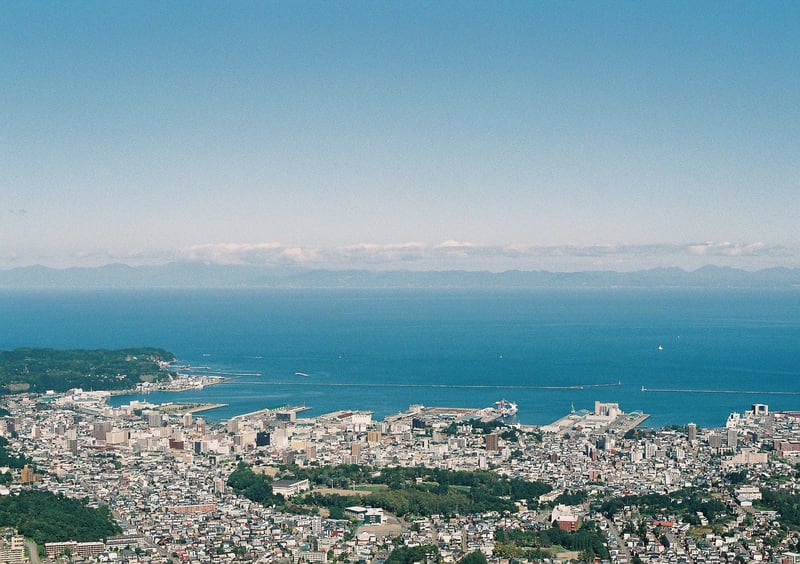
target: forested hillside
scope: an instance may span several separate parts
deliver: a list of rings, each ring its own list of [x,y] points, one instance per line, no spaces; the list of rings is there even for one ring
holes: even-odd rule
[[[44,348],[19,348],[9,351],[0,351],[0,386],[6,392],[43,392],[50,390],[59,392],[74,388],[101,390],[121,390],[133,388],[140,382],[159,380],[170,376],[165,364],[175,361],[175,356],[166,350],[155,348],[134,348],[115,350],[67,350]]]

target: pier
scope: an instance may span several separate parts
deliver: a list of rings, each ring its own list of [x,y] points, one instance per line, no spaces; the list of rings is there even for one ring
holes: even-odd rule
[[[481,416],[482,409],[447,407],[427,407],[420,405],[411,405],[407,411],[401,412],[387,417],[383,420],[390,423],[417,418],[428,422],[437,421],[442,421],[459,422],[471,419],[479,419]]]
[[[161,404],[158,408],[161,412],[176,414],[184,414],[188,413],[192,414],[228,406],[228,404],[222,403],[167,403],[165,404]]]
[[[589,431],[623,435],[633,429],[650,417],[650,415],[639,411],[624,414],[617,403],[607,403],[596,401],[593,413],[587,410],[574,411],[552,423],[541,427],[542,431],[562,435],[576,431]]]
[[[235,419],[246,419],[255,418],[278,412],[298,414],[299,413],[310,410],[312,407],[302,406],[282,406],[270,408],[266,408],[252,412],[236,416]]]
[[[607,430],[611,433],[620,435],[624,435],[629,431],[635,428],[648,419],[651,415],[641,412],[634,412],[627,414],[625,414],[617,418],[615,422],[608,426]]]
[[[385,417],[384,421],[388,423],[395,423],[399,421],[418,419],[424,421],[428,424],[439,423],[460,423],[472,420],[478,420],[484,423],[503,419],[516,414],[516,404],[508,402],[513,408],[513,413],[500,409],[502,401],[496,403],[494,407],[478,408],[448,407],[427,407],[418,404],[412,405],[405,411]]]

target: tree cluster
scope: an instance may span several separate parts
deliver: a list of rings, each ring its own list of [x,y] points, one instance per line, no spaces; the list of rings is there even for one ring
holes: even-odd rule
[[[439,552],[437,547],[433,545],[423,545],[414,547],[400,546],[396,547],[391,553],[389,557],[386,561],[386,564],[403,564],[426,563],[436,563],[439,559]]]
[[[794,493],[787,491],[761,488],[762,500],[755,502],[759,508],[777,511],[780,514],[779,521],[785,528],[792,530],[796,530],[800,529],[800,494]]]
[[[72,540],[82,542],[104,540],[113,535],[121,533],[121,529],[113,520],[108,507],[93,508],[88,506],[85,501],[67,498],[61,494],[57,495],[47,491],[23,490],[19,494],[0,497],[0,526],[14,527],[24,536],[32,539],[41,546],[48,542],[60,542]]]
[[[237,494],[242,495],[252,501],[266,505],[272,505],[283,504],[284,500],[283,496],[273,493],[269,478],[263,475],[257,474],[250,468],[246,466],[243,462],[239,462],[236,469],[229,477],[227,483]]]
[[[602,559],[609,559],[609,554],[602,533],[594,522],[586,521],[577,532],[564,531],[556,526],[543,530],[510,530],[498,529],[495,533],[496,548],[499,547],[499,555],[509,558],[523,558],[535,560],[550,556],[555,548],[562,547],[568,550],[582,552],[581,561],[592,561],[596,556]]]
[[[102,390],[118,390],[131,389],[141,382],[167,378],[169,373],[163,369],[161,363],[175,361],[173,353],[157,348],[133,348],[117,350],[67,350],[43,348],[19,348],[9,351],[0,351],[0,386],[9,392],[22,391],[41,393],[50,390],[61,392],[74,388]]]
[[[702,513],[710,523],[722,521],[729,517],[725,504],[718,499],[710,496],[707,491],[696,489],[683,489],[667,494],[649,494],[625,496],[606,500],[600,507],[600,511],[609,517],[613,516],[620,506],[636,506],[642,515],[655,516],[661,514],[671,514],[680,515],[683,520],[694,525],[699,525],[700,523],[697,513]]]
[[[480,550],[476,550],[466,555],[462,560],[461,558],[460,564],[487,564],[488,562],[486,557]]]
[[[6,467],[20,469],[26,464],[32,462],[22,455],[15,455],[8,451],[8,440],[4,437],[0,436],[0,467]]]
[[[516,507],[513,500],[526,499],[531,507],[536,505],[539,496],[550,491],[552,487],[542,482],[530,482],[518,479],[508,479],[491,472],[481,471],[453,471],[420,467],[406,468],[402,467],[377,470],[368,466],[352,465],[292,468],[293,474],[300,478],[306,478],[317,485],[346,488],[355,484],[385,485],[386,489],[372,492],[365,497],[312,494],[306,496],[304,503],[328,507],[332,516],[340,514],[340,510],[349,505],[365,503],[382,508],[402,516],[408,514],[419,515],[516,511]]]
[[[588,497],[588,493],[584,490],[578,490],[576,491],[566,491],[559,495],[553,502],[554,504],[573,505],[579,505],[585,502]]]

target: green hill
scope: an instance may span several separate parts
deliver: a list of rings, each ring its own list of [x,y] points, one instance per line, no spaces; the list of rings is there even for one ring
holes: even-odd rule
[[[166,350],[155,348],[132,348],[116,350],[67,350],[43,348],[19,348],[9,351],[0,351],[0,386],[6,393],[29,392],[43,393],[48,390],[60,392],[73,388],[100,390],[124,390],[133,388],[140,382],[150,382],[168,378],[170,374],[166,365],[175,360],[175,356]]]
[[[20,534],[32,539],[41,546],[48,542],[59,542],[73,540],[80,542],[103,540],[113,535],[119,534],[121,530],[113,520],[108,507],[92,508],[82,501],[43,491],[22,490],[19,494],[0,497],[0,526],[15,526]]]

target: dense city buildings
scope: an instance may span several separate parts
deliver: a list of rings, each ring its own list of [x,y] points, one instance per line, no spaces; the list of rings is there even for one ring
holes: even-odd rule
[[[702,429],[694,425],[647,431],[637,427],[647,414],[623,412],[618,404],[597,402],[593,411],[576,411],[545,427],[497,425],[495,411],[413,406],[407,411],[376,422],[368,411],[342,411],[305,419],[302,407],[263,410],[216,424],[178,408],[137,402],[115,409],[106,404],[107,394],[73,390],[64,394],[6,396],[8,415],[0,424],[11,450],[25,454],[32,463],[18,471],[3,493],[11,495],[23,488],[34,488],[109,506],[124,533],[96,542],[74,539],[45,546],[50,558],[69,553],[70,559],[157,562],[218,562],[235,560],[273,562],[381,561],[396,546],[434,546],[443,562],[454,562],[476,549],[492,561],[527,560],[509,550],[508,531],[537,531],[556,527],[571,535],[589,523],[603,536],[608,555],[566,550],[541,557],[550,560],[604,559],[620,564],[644,561],[680,564],[793,560],[798,544],[798,533],[776,534],[777,513],[758,509],[765,485],[796,494],[796,471],[791,460],[800,453],[800,419],[793,413],[772,413],[761,403],[717,429]],[[286,475],[286,469],[360,464],[372,468],[422,467],[452,471],[488,470],[504,477],[548,484],[553,489],[534,502],[516,500],[516,511],[398,516],[379,507],[352,505],[335,518],[324,511],[294,511],[238,496],[228,482],[233,471],[243,465],[271,481],[271,492],[302,506],[303,495],[353,494],[335,482],[315,483]],[[690,515],[668,505],[654,512],[645,509],[642,500],[696,495],[681,492],[700,492],[725,512],[727,521],[715,521],[700,498],[697,512]],[[8,561],[18,561],[19,536],[12,533],[6,547]]]

